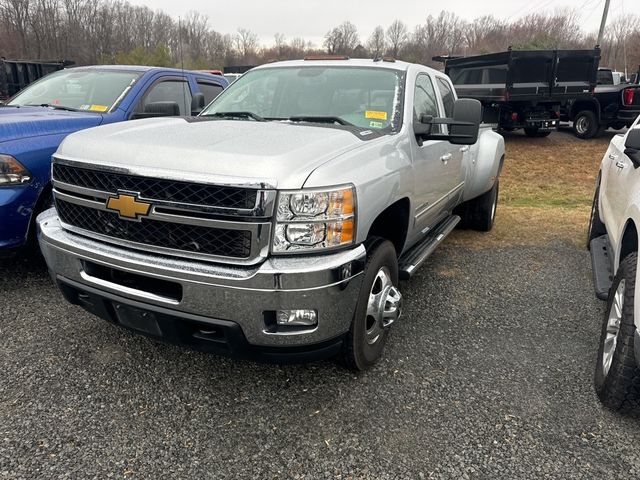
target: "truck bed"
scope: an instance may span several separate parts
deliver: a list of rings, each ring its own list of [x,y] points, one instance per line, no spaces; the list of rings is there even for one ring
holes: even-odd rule
[[[600,57],[600,49],[588,50],[510,51],[476,56],[450,59],[446,61],[445,72],[450,76],[460,97],[474,98],[486,103],[517,101],[550,102],[560,102],[564,100],[590,96],[597,83],[597,73]]]

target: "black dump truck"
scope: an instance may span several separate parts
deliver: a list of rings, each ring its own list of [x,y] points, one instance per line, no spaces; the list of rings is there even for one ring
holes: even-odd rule
[[[639,72],[632,75],[629,83],[621,83],[615,84],[611,69],[600,69],[598,73],[598,84],[591,98],[577,99],[564,105],[561,111],[561,120],[573,122],[573,129],[576,136],[580,138],[587,139],[595,137],[608,128],[619,130],[630,126],[640,114],[640,85],[638,85],[640,75],[640,66]]]
[[[528,137],[544,137],[559,126],[561,112],[571,103],[583,99],[591,99],[597,83],[597,74],[600,58],[600,48],[589,50],[556,50],[534,51],[509,50],[504,52],[467,57],[434,57],[434,61],[445,61],[445,72],[452,80],[459,97],[479,99],[484,108],[484,122],[496,124],[499,130],[508,131],[523,129]]]
[[[66,60],[52,61],[8,60],[0,57],[0,103],[12,96],[25,87],[36,80],[48,74],[75,64],[75,62]]]

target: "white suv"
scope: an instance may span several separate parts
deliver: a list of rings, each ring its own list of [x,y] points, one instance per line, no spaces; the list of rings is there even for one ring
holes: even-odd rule
[[[635,302],[635,287],[640,271],[637,267],[638,259],[638,236],[640,225],[640,117],[628,132],[614,137],[603,159],[598,177],[588,232],[588,243],[591,253],[596,296],[608,302],[603,324],[595,374],[595,389],[603,405],[616,410],[640,407],[640,301]]]

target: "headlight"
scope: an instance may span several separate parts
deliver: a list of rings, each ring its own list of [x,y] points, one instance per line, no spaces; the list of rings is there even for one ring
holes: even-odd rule
[[[292,192],[280,192],[278,201],[277,218],[273,242],[272,251],[276,253],[329,249],[352,244],[355,237],[355,191],[353,187],[342,187],[328,190],[304,190]]]
[[[19,162],[14,158],[12,156],[0,154],[0,187],[5,186],[26,184],[30,182],[32,177],[30,172]]]

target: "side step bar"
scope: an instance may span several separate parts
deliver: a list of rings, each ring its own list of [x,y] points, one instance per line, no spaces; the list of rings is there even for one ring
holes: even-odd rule
[[[596,296],[598,299],[606,301],[608,298],[609,291],[613,282],[613,259],[607,234],[596,238],[590,241],[590,251],[591,255],[593,279]]]
[[[433,252],[436,248],[448,235],[462,219],[456,215],[452,215],[440,223],[421,241],[400,257],[399,262],[399,276],[400,280],[408,280],[422,264]]]

